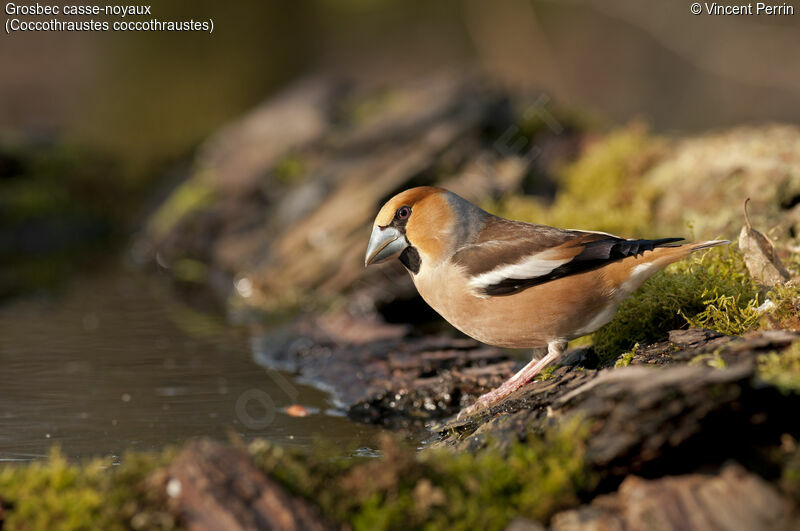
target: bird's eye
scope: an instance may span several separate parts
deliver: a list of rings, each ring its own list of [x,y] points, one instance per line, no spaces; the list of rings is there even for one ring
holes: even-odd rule
[[[411,209],[407,206],[402,206],[397,210],[395,218],[399,220],[404,220],[408,218],[411,214]]]

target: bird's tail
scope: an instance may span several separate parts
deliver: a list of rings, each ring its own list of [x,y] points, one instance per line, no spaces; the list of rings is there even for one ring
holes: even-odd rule
[[[689,243],[681,245],[666,245],[654,249],[655,255],[649,260],[659,265],[662,268],[674,262],[684,259],[694,252],[722,245],[730,244],[731,242],[727,240],[713,240],[695,243]]]
[[[723,245],[727,245],[732,242],[729,240],[712,240],[698,243],[688,244],[689,252],[692,252],[713,247]]]

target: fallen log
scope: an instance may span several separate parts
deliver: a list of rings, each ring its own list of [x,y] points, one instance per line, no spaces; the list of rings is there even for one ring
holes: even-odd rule
[[[552,531],[571,531],[640,529],[720,531],[798,529],[800,518],[791,502],[770,484],[738,465],[727,465],[718,475],[698,474],[666,477],[650,481],[632,475],[626,478],[615,493],[595,498],[591,504],[557,514],[551,520]]]
[[[316,508],[304,500],[290,495],[281,486],[258,469],[246,453],[235,448],[208,440],[190,442],[168,467],[164,487],[170,500],[170,508],[187,528],[192,531],[277,529],[282,530],[320,530],[333,529],[322,518]]]

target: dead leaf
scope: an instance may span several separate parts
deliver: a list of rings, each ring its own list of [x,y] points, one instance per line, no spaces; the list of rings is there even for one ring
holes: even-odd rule
[[[778,257],[773,243],[767,236],[752,228],[747,209],[749,197],[744,202],[744,212],[745,224],[741,230],[739,238],[739,246],[743,254],[746,265],[750,274],[756,281],[765,286],[773,286],[787,282],[791,277]]]
[[[303,406],[299,404],[294,404],[285,408],[285,413],[291,416],[296,417],[305,417],[311,414],[310,410]]]

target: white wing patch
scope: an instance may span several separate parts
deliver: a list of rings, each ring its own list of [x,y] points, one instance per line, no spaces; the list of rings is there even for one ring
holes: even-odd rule
[[[626,298],[640,287],[648,279],[661,268],[655,266],[657,265],[651,262],[649,263],[643,263],[635,266],[629,275],[628,279],[619,287],[620,296],[620,300]]]
[[[468,285],[479,293],[485,288],[507,279],[530,279],[546,275],[558,267],[572,260],[572,258],[554,258],[559,252],[551,250],[547,250],[532,255],[514,264],[503,265],[474,277],[469,281]]]

